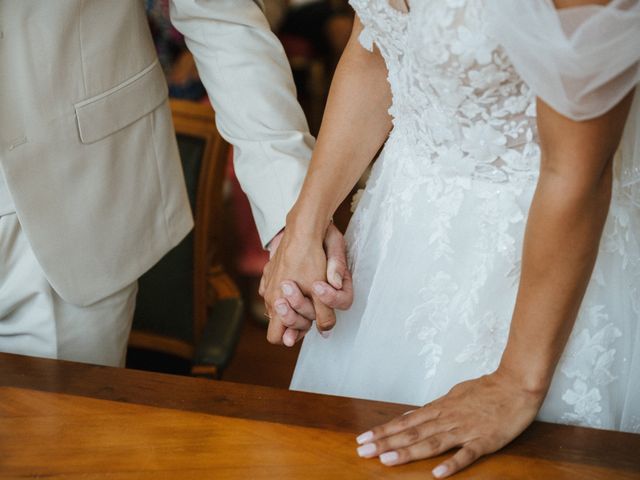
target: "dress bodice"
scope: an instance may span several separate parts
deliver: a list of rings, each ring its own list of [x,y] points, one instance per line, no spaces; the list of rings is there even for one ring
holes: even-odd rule
[[[409,158],[419,159],[418,170],[427,169],[431,172],[475,177],[501,183],[536,178],[539,159],[535,118],[535,97],[516,72],[502,49],[492,37],[491,23],[487,21],[483,0],[414,0],[408,13],[397,10],[385,0],[350,0],[365,27],[359,39],[366,49],[378,47],[386,62],[393,99],[391,110],[394,127],[390,140],[410,150]]]

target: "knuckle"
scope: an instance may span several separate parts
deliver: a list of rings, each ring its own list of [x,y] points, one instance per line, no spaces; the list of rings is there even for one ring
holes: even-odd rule
[[[418,441],[420,439],[421,435],[419,430],[415,426],[407,429],[404,434],[406,440],[410,443],[414,443]]]
[[[311,323],[305,318],[297,314],[295,324],[295,328],[298,330],[306,330],[310,327]]]
[[[346,269],[347,265],[346,260],[341,256],[334,256],[329,259],[330,267],[332,267],[336,269]]]
[[[441,440],[437,437],[429,437],[431,438],[427,439],[427,444],[428,448],[432,451],[436,451],[440,449],[442,445],[442,444]]]
[[[299,296],[295,296],[291,298],[290,297],[289,302],[292,308],[296,310],[300,310],[303,306],[303,302],[302,300]]]
[[[316,318],[316,312],[314,306],[310,302],[306,302],[303,308],[304,308],[304,314],[303,312],[304,317],[308,319],[310,321],[314,321]]]
[[[467,462],[471,462],[475,460],[480,456],[478,451],[476,447],[472,446],[465,446],[467,447],[463,447],[462,452],[464,452],[464,458]]]
[[[285,326],[290,327],[295,324],[296,319],[295,316],[289,313],[282,318],[282,322]]]
[[[341,301],[340,308],[340,309],[345,310],[349,309],[352,306],[353,302],[353,297],[351,296],[347,296]]]
[[[403,416],[398,419],[397,422],[398,427],[402,429],[406,429],[410,427],[410,418],[407,416]]]
[[[320,297],[325,305],[330,306],[329,304],[334,303],[336,300],[337,296],[335,290],[331,289],[326,289],[324,293],[320,295]]]
[[[316,321],[320,327],[321,327],[326,330],[330,329],[334,327],[336,322],[334,317],[325,317],[323,318],[317,318]]]
[[[327,332],[333,329],[333,324],[318,322],[316,319],[317,326],[318,326],[320,331],[323,332]]]
[[[407,448],[401,448],[396,450],[398,455],[398,459],[397,463],[402,464],[410,462],[414,460],[418,460],[419,456],[415,454],[413,447]]]
[[[375,451],[378,453],[389,451],[391,448],[388,441],[385,439],[381,439],[374,442],[376,449]]]
[[[445,464],[447,466],[448,472],[456,472],[460,470],[464,466],[454,457],[450,458]]]

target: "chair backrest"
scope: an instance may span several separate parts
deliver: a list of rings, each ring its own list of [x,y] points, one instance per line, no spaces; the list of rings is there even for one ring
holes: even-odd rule
[[[217,263],[221,254],[219,245],[222,233],[222,213],[224,174],[230,146],[220,137],[215,125],[215,114],[209,105],[179,100],[170,100],[171,108],[188,194],[195,220],[195,229],[139,280],[139,292],[129,346],[157,351],[189,359],[193,356],[194,347],[203,331],[207,316],[207,276],[213,264]]]

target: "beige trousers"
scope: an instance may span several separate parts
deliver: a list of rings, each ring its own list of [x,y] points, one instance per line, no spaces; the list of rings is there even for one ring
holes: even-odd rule
[[[34,254],[15,214],[0,216],[0,351],[35,356],[114,366],[124,366],[127,343],[133,317],[137,288],[137,281],[112,295],[86,307],[81,307],[65,302],[51,287]]]

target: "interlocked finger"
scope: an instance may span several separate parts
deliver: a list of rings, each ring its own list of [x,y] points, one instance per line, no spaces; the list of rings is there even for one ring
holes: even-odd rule
[[[302,340],[308,331],[309,330],[297,330],[289,328],[285,332],[283,336],[283,341],[284,345],[290,347],[294,346],[297,342]]]
[[[304,295],[296,283],[292,281],[286,281],[281,283],[281,291],[291,308],[298,314],[311,321],[315,320],[316,316],[312,301]]]
[[[286,330],[286,326],[282,323],[279,317],[276,312],[272,310],[268,302],[265,302],[265,307],[267,311],[266,315],[269,319],[269,322],[267,332],[267,338],[268,342],[274,344],[279,345],[283,345],[283,336]]]
[[[312,299],[314,308],[316,313],[316,326],[319,332],[322,334],[331,330],[335,326],[336,320],[335,314],[333,310],[322,303],[320,299],[314,294]]]
[[[275,300],[274,307],[280,320],[288,329],[301,330],[305,331],[312,327],[312,321],[298,314],[290,305],[286,299],[283,298]]]
[[[342,285],[342,289],[336,290],[333,286],[326,282],[320,281],[313,283],[313,289],[315,294],[325,305],[333,309],[346,310],[350,308],[353,302],[353,291],[351,275],[348,271],[345,274]]]

